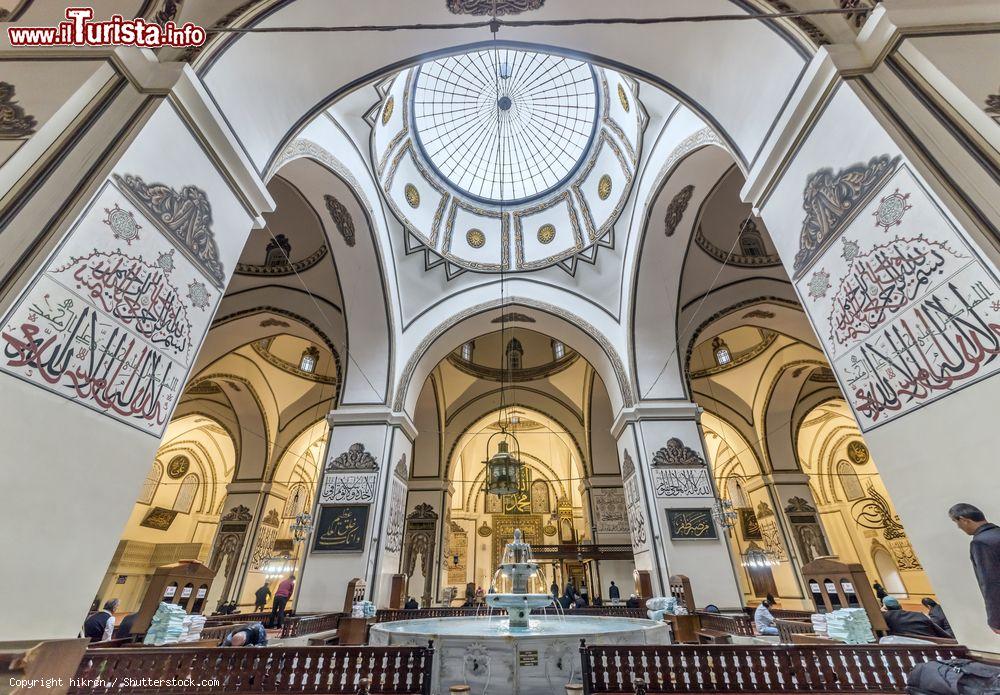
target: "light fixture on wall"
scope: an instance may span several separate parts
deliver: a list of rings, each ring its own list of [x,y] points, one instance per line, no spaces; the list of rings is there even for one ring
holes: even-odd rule
[[[712,514],[718,524],[727,531],[731,531],[736,526],[737,514],[731,501],[727,499],[717,499]]]
[[[297,543],[302,543],[307,540],[313,528],[312,515],[308,512],[304,512],[297,515],[295,519],[295,523],[291,524],[289,528],[293,535],[293,540]]]

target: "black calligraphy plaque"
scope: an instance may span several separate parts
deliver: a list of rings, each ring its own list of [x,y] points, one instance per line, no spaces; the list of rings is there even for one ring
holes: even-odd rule
[[[313,541],[312,552],[357,552],[363,549],[367,529],[369,505],[321,505]]]
[[[666,513],[671,540],[715,540],[718,536],[711,509],[705,508],[695,509],[667,509]]]
[[[738,512],[742,535],[745,540],[763,540],[762,532],[757,518],[752,508],[740,508]]]

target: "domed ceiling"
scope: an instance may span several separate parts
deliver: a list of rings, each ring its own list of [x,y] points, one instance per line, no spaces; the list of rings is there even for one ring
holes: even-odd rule
[[[593,262],[599,245],[610,243],[614,225],[627,200],[636,174],[646,115],[637,97],[638,83],[617,72],[562,56],[499,48],[446,57],[404,70],[381,86],[382,100],[369,114],[373,124],[372,151],[380,186],[389,206],[406,230],[406,251],[425,250],[428,268],[444,264],[449,278],[467,270],[485,272],[536,270],[559,263],[571,271],[578,256]]]

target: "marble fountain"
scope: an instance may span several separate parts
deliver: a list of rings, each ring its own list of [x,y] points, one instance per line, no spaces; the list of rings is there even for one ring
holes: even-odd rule
[[[432,693],[446,693],[451,685],[468,684],[473,695],[545,695],[561,692],[566,683],[580,681],[579,645],[581,637],[594,644],[665,644],[669,642],[669,629],[666,624],[652,620],[564,614],[551,595],[545,592],[545,582],[519,529],[506,547],[501,564],[494,577],[493,587],[497,592],[486,595],[487,608],[480,616],[419,619],[383,623],[372,626],[369,641],[372,646],[423,645],[434,639],[435,651]],[[531,615],[532,609],[543,609],[542,615]],[[506,609],[506,615],[496,609]]]

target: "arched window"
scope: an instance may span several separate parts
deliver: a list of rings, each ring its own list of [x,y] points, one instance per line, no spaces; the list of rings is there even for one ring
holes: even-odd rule
[[[531,505],[531,513],[542,513],[546,514],[551,513],[551,503],[548,484],[543,480],[536,480],[531,485],[530,491]]]
[[[307,491],[306,486],[300,483],[291,488],[289,497],[286,501],[282,515],[283,518],[294,519],[305,510],[307,499]]]
[[[742,255],[750,257],[763,257],[767,255],[761,234],[756,224],[752,219],[747,222],[740,235],[740,245]]]
[[[509,342],[506,348],[506,353],[508,364],[508,368],[513,370],[522,368],[523,354],[524,350],[522,345],[518,339],[512,338]]]
[[[562,359],[565,355],[565,345],[560,341],[556,340],[552,340],[551,343],[552,347],[553,359],[556,360]]]
[[[200,482],[198,476],[193,473],[188,473],[180,483],[177,495],[172,509],[180,513],[189,514],[193,506]]]
[[[750,506],[744,490],[739,480],[735,478],[730,478],[727,484],[727,490],[730,500],[735,508],[746,508]]]
[[[288,263],[290,259],[291,245],[287,238],[284,234],[278,234],[272,238],[266,247],[265,266],[269,267],[282,265]]]
[[[731,361],[732,357],[728,346],[722,338],[717,336],[713,339],[712,346],[713,351],[717,365],[722,366],[729,364]]]
[[[319,356],[319,352],[317,348],[312,345],[302,352],[299,367],[301,371],[311,373],[315,371]]]
[[[858,476],[849,462],[845,460],[838,462],[836,470],[846,497],[848,501],[858,500],[865,496],[864,490]]]
[[[461,350],[461,356],[463,360],[471,362],[472,361],[475,347],[475,341],[468,341],[462,345]]]
[[[143,484],[138,500],[139,503],[146,504],[151,504],[163,473],[163,467],[158,461],[154,461],[153,465]]]

